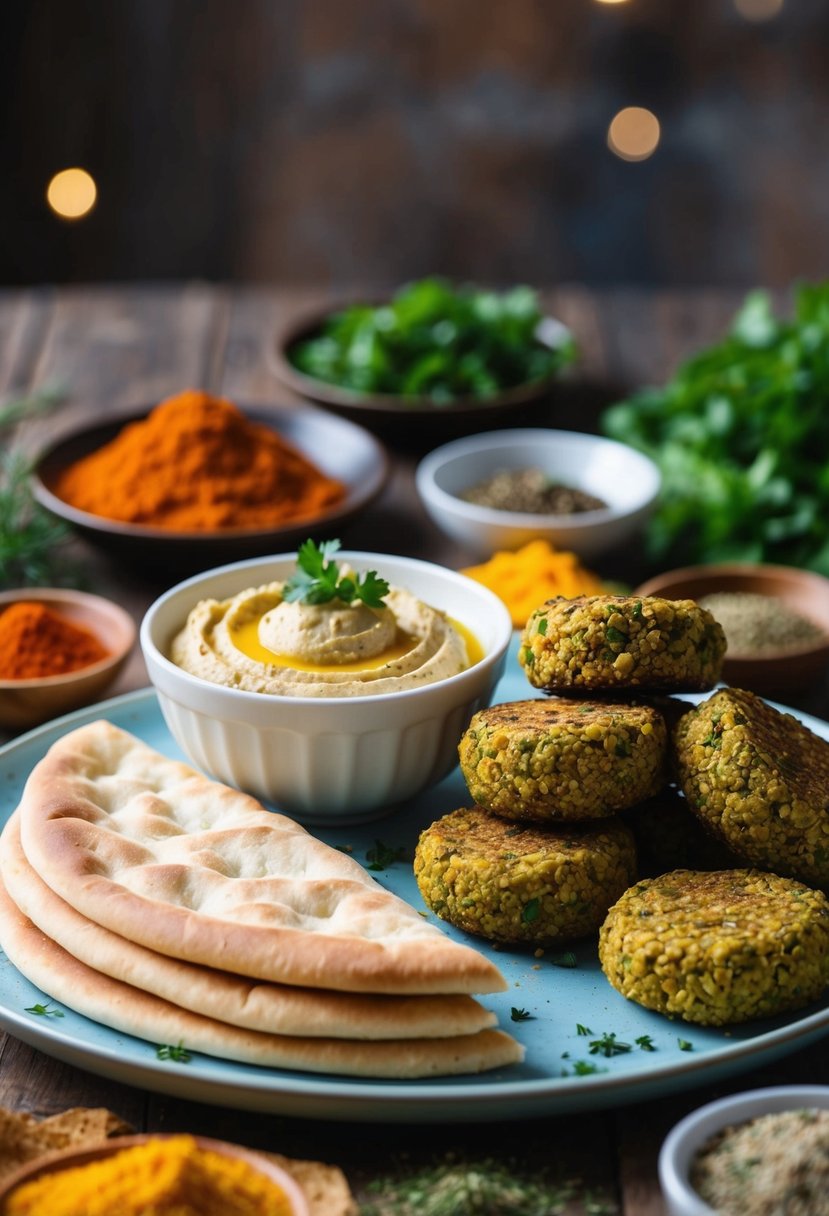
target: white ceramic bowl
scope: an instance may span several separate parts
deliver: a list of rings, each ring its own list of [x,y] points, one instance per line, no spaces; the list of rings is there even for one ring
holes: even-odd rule
[[[658,1165],[660,1182],[670,1216],[716,1216],[715,1212],[690,1185],[689,1176],[691,1165],[697,1153],[709,1139],[726,1126],[743,1123],[767,1113],[808,1108],[829,1109],[829,1086],[780,1086],[739,1093],[710,1103],[692,1112],[678,1123],[665,1139],[660,1152]]]
[[[641,527],[652,509],[662,483],[658,468],[648,457],[623,444],[599,436],[553,429],[521,428],[474,435],[448,443],[428,454],[419,464],[416,475],[417,489],[428,512],[442,531],[483,557],[499,549],[513,550],[534,539],[544,538],[556,547],[573,551],[583,558],[592,558],[625,542]],[[607,503],[607,508],[566,515],[524,514],[484,507],[464,501],[459,494],[499,471],[540,467],[552,480],[594,495]]]
[[[182,749],[197,766],[222,781],[258,796],[306,822],[347,824],[379,817],[443,777],[457,762],[457,743],[473,712],[488,703],[503,668],[512,628],[507,608],[489,590],[457,573],[422,561],[365,552],[344,551],[337,556],[358,571],[376,570],[394,586],[402,587],[470,629],[483,648],[484,658],[462,673],[436,683],[389,694],[337,699],[261,694],[220,686],[186,673],[168,658],[171,640],[182,627],[191,609],[204,598],[226,599],[246,588],[289,577],[297,565],[294,553],[232,564],[194,577],[170,589],[149,608],[140,628],[141,647],[167,724]]]

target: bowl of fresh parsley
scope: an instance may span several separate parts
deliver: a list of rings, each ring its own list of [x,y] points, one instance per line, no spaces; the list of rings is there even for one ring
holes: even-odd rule
[[[520,286],[504,291],[485,290],[472,285],[454,285],[441,278],[427,278],[406,285],[385,300],[357,302],[292,318],[276,337],[273,368],[283,383],[304,397],[383,429],[408,423],[449,428],[459,419],[465,429],[480,420],[544,400],[577,354],[570,331],[557,319],[544,315],[538,295],[531,287]]]

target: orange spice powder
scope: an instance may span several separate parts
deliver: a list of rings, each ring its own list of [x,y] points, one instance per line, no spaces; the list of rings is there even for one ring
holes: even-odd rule
[[[250,421],[231,401],[190,389],[159,404],[146,419],[127,425],[111,442],[68,467],[56,479],[51,489],[73,507],[113,520],[184,531],[206,531],[235,528],[262,528],[317,516],[344,499],[345,486],[328,477],[292,445],[268,427]]]
[[[105,658],[109,652],[91,632],[65,619],[42,603],[34,601],[17,601],[0,614],[0,679],[7,680],[40,678],[67,673],[88,666]]]

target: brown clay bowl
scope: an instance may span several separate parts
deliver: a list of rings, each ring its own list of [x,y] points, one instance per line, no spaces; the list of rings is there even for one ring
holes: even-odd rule
[[[117,1137],[103,1144],[83,1149],[68,1149],[49,1153],[23,1166],[8,1177],[0,1187],[0,1213],[5,1209],[5,1202],[20,1185],[45,1175],[107,1159],[126,1149],[145,1144],[149,1141],[171,1139],[170,1134],[143,1134],[131,1136]],[[291,1216],[309,1216],[309,1207],[303,1191],[289,1174],[266,1157],[230,1143],[199,1136],[194,1136],[197,1145],[225,1156],[244,1161],[281,1189],[288,1201]]]
[[[31,679],[0,680],[0,726],[19,730],[28,728],[97,700],[106,688],[112,684],[124,665],[136,641],[136,625],[127,612],[116,604],[102,597],[75,590],[24,588],[0,592],[0,611],[18,601],[40,601],[50,609],[73,624],[87,629],[97,637],[110,653],[101,661],[65,674]]]
[[[299,343],[318,334],[327,318],[355,302],[349,300],[293,316],[278,330],[271,348],[271,366],[278,380],[297,394],[365,426],[394,442],[402,440],[416,448],[456,435],[464,435],[502,425],[531,421],[535,410],[549,400],[557,385],[561,384],[566,372],[559,372],[509,388],[485,398],[463,397],[442,405],[425,396],[409,396],[380,393],[364,393],[307,375],[291,361],[290,350]],[[568,328],[553,317],[542,320],[537,340],[551,347],[559,347],[570,337]],[[385,302],[375,297],[364,302],[377,305]]]
[[[824,633],[823,638],[806,646],[757,654],[741,653],[729,645],[724,665],[723,679],[728,685],[766,694],[795,693],[807,690],[824,678],[829,664],[829,579],[808,571],[786,566],[741,564],[720,564],[677,569],[656,576],[637,588],[636,594],[660,596],[671,599],[698,599],[716,592],[745,592],[775,597],[801,616],[813,621]]]
[[[247,418],[272,428],[312,460],[324,473],[345,483],[345,499],[323,513],[277,526],[199,531],[183,531],[116,521],[78,509],[60,498],[52,488],[59,473],[70,464],[103,446],[115,437],[126,424],[148,416],[151,407],[112,417],[108,421],[65,432],[40,455],[31,478],[34,495],[41,505],[73,527],[91,543],[111,553],[116,560],[130,563],[159,576],[192,574],[228,562],[293,549],[309,537],[339,537],[342,526],[370,504],[385,486],[389,469],[387,454],[374,436],[361,427],[308,405],[298,407],[241,405]]]

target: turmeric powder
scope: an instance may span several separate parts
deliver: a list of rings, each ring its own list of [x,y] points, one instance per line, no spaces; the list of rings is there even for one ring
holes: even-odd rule
[[[573,552],[554,549],[547,541],[541,539],[530,542],[516,552],[498,551],[484,564],[464,569],[462,573],[486,586],[502,599],[510,611],[515,628],[522,628],[533,611],[548,599],[560,596],[571,598],[575,596],[597,594],[603,589],[602,581],[593,573],[581,565],[577,556]]]
[[[118,1216],[290,1216],[294,1210],[284,1190],[273,1180],[258,1171],[244,1159],[200,1146],[192,1135],[152,1139],[141,1145],[129,1147],[104,1159],[42,1175],[15,1188],[2,1207],[2,1216],[109,1216],[117,1212]]]
[[[113,520],[182,531],[263,528],[315,517],[344,499],[345,486],[329,477],[271,428],[251,421],[230,401],[190,389],[159,404],[145,419],[126,425],[112,441],[58,473],[51,488],[56,495],[74,507]]]
[[[11,680],[39,678],[63,674],[86,667],[107,657],[109,652],[92,633],[55,613],[46,605],[37,601],[17,601],[4,610],[0,616],[0,680]]]

